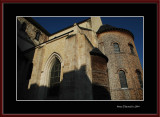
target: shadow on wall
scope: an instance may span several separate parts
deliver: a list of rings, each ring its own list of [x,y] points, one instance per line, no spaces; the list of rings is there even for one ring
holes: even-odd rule
[[[92,87],[94,100],[111,100],[110,93],[111,92],[107,91],[107,89],[103,86],[101,86],[96,84],[92,84]]]
[[[17,82],[17,99],[24,99],[28,98],[28,89],[29,79],[30,81],[32,71],[33,65],[32,61],[23,55],[17,47],[17,80],[16,78]]]
[[[33,65],[33,63],[32,62],[35,50],[33,49],[34,50],[30,49],[35,46],[34,45],[29,36],[25,31],[26,29],[26,25],[25,23],[21,24],[17,19],[17,62],[16,60],[17,68],[17,80],[16,78],[17,82],[17,99],[26,99],[28,96],[28,88],[29,80],[31,76]]]
[[[82,66],[79,70],[69,71],[71,72],[64,73],[64,76],[60,86],[60,94],[59,98],[62,100],[68,99],[66,100],[91,100],[93,99],[92,94],[92,86],[90,81],[86,73],[86,66]]]
[[[30,94],[28,99],[31,99],[36,100],[42,98],[40,97],[38,98],[37,96],[42,96],[46,95],[45,98],[42,99],[47,100],[110,100],[110,94],[105,87],[96,84],[92,84],[89,79],[86,73],[86,66],[83,66],[78,70],[71,71],[63,74],[64,77],[62,81],[61,82],[56,84],[52,87],[51,88],[42,86],[40,88],[39,86],[35,84],[31,85],[30,89],[28,91],[29,95]]]

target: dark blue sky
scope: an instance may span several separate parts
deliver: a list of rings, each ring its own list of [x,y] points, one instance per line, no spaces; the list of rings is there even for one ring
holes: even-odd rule
[[[108,24],[119,28],[123,28],[128,30],[132,32],[134,36],[134,40],[136,47],[140,60],[142,67],[143,70],[143,17],[101,17],[103,25],[104,24]],[[88,18],[90,17],[33,17],[34,21],[35,20],[51,34],[69,26],[74,25],[72,24],[80,22]]]

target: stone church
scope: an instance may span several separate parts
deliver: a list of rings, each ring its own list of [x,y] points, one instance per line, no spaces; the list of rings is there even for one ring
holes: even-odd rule
[[[43,27],[30,17],[17,17],[16,24],[17,22],[17,66],[16,91],[17,100],[143,100],[143,72],[137,52],[134,42],[134,35],[128,30],[112,26],[107,24],[102,24],[101,17],[92,17],[83,21],[75,23],[72,25],[52,34],[45,30]]]

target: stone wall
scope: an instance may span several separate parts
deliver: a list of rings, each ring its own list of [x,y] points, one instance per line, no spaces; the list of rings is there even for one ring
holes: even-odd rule
[[[29,88],[34,89],[32,92],[35,92],[35,98],[34,96],[31,98],[36,99],[44,99],[42,95],[43,95],[42,92],[46,92],[43,90],[47,90],[49,81],[49,75],[47,75],[49,71],[50,70],[46,68],[47,66],[48,61],[53,53],[57,53],[60,56],[61,60],[61,75],[60,82],[61,80],[60,88],[60,92],[64,92],[60,94],[60,99],[92,99],[92,87],[91,83],[92,79],[91,66],[91,60],[89,52],[91,51],[93,47],[90,42],[84,34],[76,33],[78,34],[69,37],[65,36],[61,38],[57,39],[56,39],[41,46],[36,49],[35,54],[33,61],[33,65],[34,65],[31,79],[29,84]],[[65,87],[66,85],[72,88],[67,88]],[[91,91],[89,91],[85,90],[87,86],[88,87],[87,89]],[[35,84],[36,87],[32,88]]]
[[[23,31],[24,34],[21,36],[24,36],[25,33],[28,37],[26,40],[20,38],[25,38],[24,37],[20,37],[21,35],[19,34],[20,32],[21,31],[17,32],[17,39],[19,39],[17,42],[19,42],[20,39],[22,40],[26,41],[26,43],[23,43],[19,46],[29,46],[27,45],[27,41],[31,43],[33,42],[34,43],[32,47],[28,47],[28,49],[23,52],[23,56],[30,61],[27,63],[23,60],[18,60],[18,66],[21,66],[19,70],[18,68],[18,79],[17,77],[18,83],[18,92],[20,92],[18,95],[19,99],[37,99],[38,92],[39,88],[39,84],[42,71],[43,63],[45,52],[45,46],[37,46],[40,44],[48,40],[48,36],[40,29],[38,28],[26,19],[27,18],[21,17],[17,17],[17,23],[20,23],[21,25],[20,29],[19,30]],[[37,30],[38,31],[40,31],[39,41],[35,39]],[[28,72],[32,72],[29,75],[30,78],[26,79],[27,76],[28,78]],[[33,65],[33,68],[30,68],[31,65]],[[24,22],[27,25],[25,26],[24,27]],[[24,96],[19,96],[19,94],[23,95]],[[21,29],[24,28],[25,30]],[[18,30],[18,27],[17,28]],[[30,40],[27,40],[28,39]],[[26,65],[23,65],[24,64]],[[23,67],[25,68],[22,68]]]
[[[31,78],[32,68],[33,66],[32,62],[34,54],[34,49],[31,50],[27,52],[26,51],[31,48],[35,46],[34,45],[29,38],[28,34],[26,33],[24,29],[22,29],[22,25],[19,21],[18,19],[17,22],[17,42],[16,40],[17,44],[17,57],[16,61],[17,67],[17,76],[16,80],[17,84],[16,83],[17,87],[17,99],[20,100],[27,99],[29,97],[28,94],[28,87],[29,79]]]
[[[103,58],[100,56],[91,55],[92,63],[92,87],[94,100],[98,100],[101,99],[105,100],[109,100],[111,99],[110,94],[109,82],[107,70],[107,61]]]
[[[44,42],[48,40],[48,36],[46,34],[36,27],[31,23],[23,17],[17,17],[17,18],[20,22],[22,25],[25,21],[26,25],[26,31],[25,31],[28,35],[35,45],[37,45]],[[41,33],[40,38],[39,36],[39,41],[38,41],[35,39],[36,35],[36,31],[40,31]]]
[[[90,42],[94,47],[98,47],[97,37],[96,33],[90,30],[81,29],[81,33],[85,35],[86,37],[86,39],[87,37]]]
[[[127,99],[132,100],[143,99],[143,91],[140,86],[140,84],[137,77],[136,70],[138,68],[143,75],[143,72],[138,55],[136,49],[132,36],[124,32],[114,31],[108,31],[110,32],[105,32],[98,35],[98,39],[99,45],[100,50],[107,56],[109,60],[108,65],[108,72],[110,88],[111,92],[111,96],[112,100],[125,100]],[[128,86],[128,89],[122,89],[120,84],[119,75],[119,71],[122,70],[125,72]],[[120,51],[119,53],[115,53],[114,50],[113,43],[118,43],[119,45]],[[130,43],[133,45],[134,49],[134,55],[132,54],[128,45]],[[143,77],[142,75],[142,79],[143,81]]]
[[[143,100],[143,89],[141,89],[139,81],[136,72],[137,68],[141,73],[143,82],[143,72],[136,49],[134,42],[133,37],[128,34],[124,32],[116,31],[111,31],[102,33],[97,35],[94,31],[88,30],[84,29],[87,28],[92,29],[93,27],[94,21],[92,21],[94,18],[88,20],[82,23],[78,26],[75,24],[69,28],[56,33],[49,37],[50,42],[42,43],[48,40],[48,38],[43,32],[38,43],[35,39],[36,30],[39,30],[24,18],[18,16],[18,20],[22,23],[25,22],[27,25],[26,31],[30,38],[36,45],[35,52],[33,60],[33,69],[30,81],[29,79],[28,91],[30,94],[30,99],[47,99],[46,96],[47,90],[49,87],[50,75],[49,75],[54,58],[55,55],[60,60],[61,64],[61,69],[60,84],[58,84],[59,91],[58,98],[63,100],[85,100],[100,99],[104,100],[108,99],[117,100]],[[126,77],[128,86],[129,87],[125,89],[121,88],[119,76],[119,71],[124,70]],[[90,56],[90,52],[94,47],[98,47],[103,54],[107,56],[109,60],[108,62],[102,57],[91,55]],[[120,48],[120,52],[115,54],[113,44],[118,43]],[[128,44],[132,44],[134,48],[134,54],[132,54]],[[100,26],[101,22],[94,27],[95,31]],[[63,34],[70,31],[72,30],[74,31],[64,35]],[[17,75],[21,76],[24,75],[20,73]],[[29,52],[25,55],[29,57]],[[39,42],[43,44],[39,46]],[[21,70],[21,67],[17,68]],[[58,37],[60,35],[64,36]],[[26,65],[21,65],[24,67]],[[18,88],[19,92],[21,90]],[[95,20],[96,23],[96,17]]]
[[[65,39],[67,37],[63,37],[65,38],[58,39],[53,40],[52,42],[48,42],[48,43],[41,46],[37,47],[35,51],[35,55],[33,59],[33,69],[31,78],[28,86],[29,90],[33,90],[32,89],[34,90],[30,92],[34,92],[32,93],[36,94],[34,98],[37,99],[43,99],[44,95],[41,93],[48,88],[49,82],[49,75],[50,68],[46,68],[48,67],[48,61],[51,61],[49,62],[51,65],[53,60],[50,60],[50,58],[54,53],[58,53],[59,57],[60,55],[61,63],[61,75],[60,80],[64,79],[63,78],[63,69],[64,53],[64,49]],[[35,85],[36,87],[33,88],[31,87]],[[39,96],[42,95],[41,97]]]
[[[65,44],[65,58],[64,62],[63,79],[61,83],[60,94],[60,99],[64,99],[83,100],[83,99],[88,100],[92,99],[92,93],[91,74],[91,61],[89,52],[91,51],[92,47],[88,41],[85,35],[78,33],[77,34],[71,37],[66,39]]]

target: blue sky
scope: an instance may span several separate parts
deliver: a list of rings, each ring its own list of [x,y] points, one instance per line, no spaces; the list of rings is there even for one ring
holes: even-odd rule
[[[135,44],[142,67],[143,70],[143,17],[101,17],[102,23],[104,24],[108,24],[119,28],[123,28],[128,30],[132,32],[134,36],[134,40]],[[51,34],[69,26],[74,25],[72,24],[80,22],[88,18],[90,17],[33,17],[34,21],[35,20]]]

